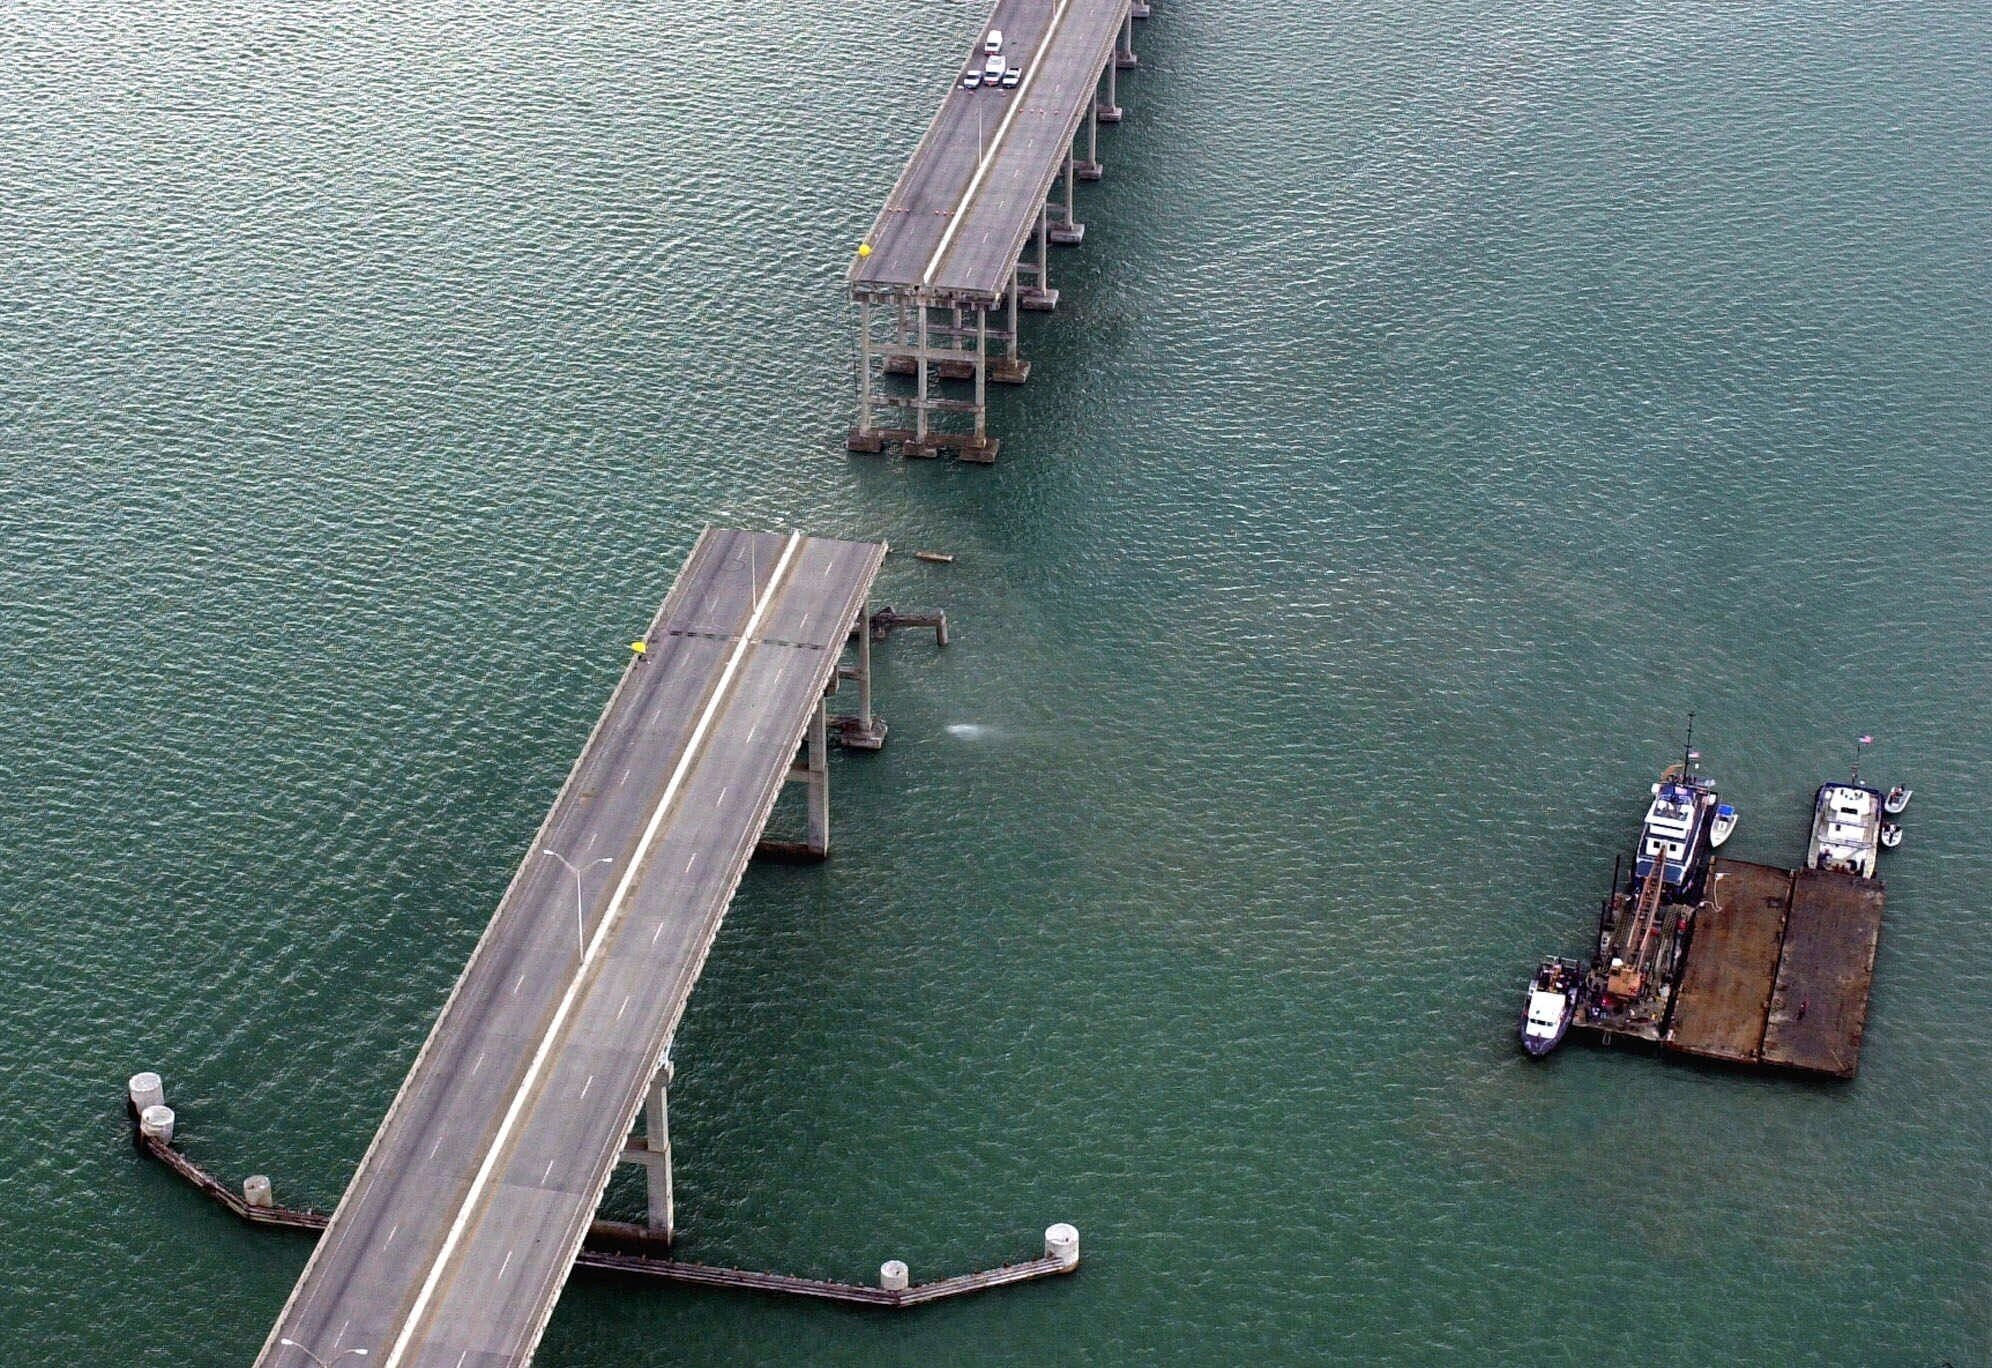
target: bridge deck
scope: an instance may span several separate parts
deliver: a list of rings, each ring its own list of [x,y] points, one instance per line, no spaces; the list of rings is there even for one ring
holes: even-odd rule
[[[991,19],[973,35],[976,62],[981,60],[980,40],[990,27],[1003,31],[1005,59],[1022,68],[1022,84],[1014,89],[961,89],[958,69],[950,69],[951,90],[895,186],[867,241],[872,253],[853,264],[849,279],[852,292],[885,294],[919,288],[941,295],[995,299],[1006,290],[1012,268],[1032,231],[1079,120],[1086,113],[1129,7],[1128,0],[1000,0]]]
[[[372,1365],[475,1368],[523,1363],[532,1353],[715,933],[884,555],[883,545],[708,529],[649,630],[647,657],[629,667],[451,995],[257,1361],[298,1368],[310,1360],[280,1340],[292,1338],[322,1358],[365,1347]],[[574,875],[542,851],[557,851],[583,870],[579,922]]]

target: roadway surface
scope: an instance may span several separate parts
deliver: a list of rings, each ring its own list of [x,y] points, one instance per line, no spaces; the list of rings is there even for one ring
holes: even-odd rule
[[[975,32],[942,106],[900,177],[867,239],[872,254],[855,261],[848,278],[854,293],[925,288],[936,293],[994,298],[1003,293],[1065,156],[1079,119],[1088,109],[1128,7],[1126,0],[1000,0],[990,21]],[[983,62],[981,40],[990,27],[1003,31],[1005,61],[1022,67],[1023,81],[1015,90],[961,88],[960,71]]]
[[[727,906],[884,555],[880,544],[707,530],[649,630],[647,656],[630,665],[460,978],[257,1361],[272,1368],[309,1368],[310,1357],[280,1342],[290,1337],[324,1360],[363,1347],[375,1368],[493,1368],[529,1360]],[[578,924],[575,876],[543,850],[557,851],[583,870]]]

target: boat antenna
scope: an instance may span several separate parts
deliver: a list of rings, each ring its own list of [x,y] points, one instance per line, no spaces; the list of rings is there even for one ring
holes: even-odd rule
[[[1684,770],[1689,773],[1693,772],[1696,756],[1692,746],[1692,735],[1694,722],[1696,714],[1692,709],[1688,714],[1687,736],[1684,745]]]
[[[1859,779],[1858,768],[1864,747],[1874,741],[1871,734],[1864,733],[1856,738],[1856,750],[1853,768],[1851,774],[1851,781],[1854,785],[1859,786]]]

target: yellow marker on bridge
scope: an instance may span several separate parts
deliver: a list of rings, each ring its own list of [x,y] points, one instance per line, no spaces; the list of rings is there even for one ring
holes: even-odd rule
[[[629,643],[629,649],[638,656],[644,655],[647,650],[646,642],[642,640],[636,640]]]
[[[858,249],[858,255],[861,259],[869,257],[872,253],[872,249],[869,243],[861,243]]]

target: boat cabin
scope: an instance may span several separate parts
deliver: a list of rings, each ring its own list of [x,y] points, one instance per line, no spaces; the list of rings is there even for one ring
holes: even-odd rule
[[[1634,879],[1643,881],[1659,863],[1663,868],[1663,883],[1677,886],[1687,883],[1703,852],[1707,810],[1716,799],[1712,789],[1689,783],[1664,781],[1653,785],[1653,801],[1645,818],[1635,859]]]
[[[1880,843],[1883,796],[1875,789],[1851,783],[1822,785],[1816,795],[1813,831],[1807,859],[1809,868],[1854,874],[1865,879],[1874,875]]]
[[[1552,991],[1539,989],[1531,989],[1526,1007],[1524,1033],[1527,1039],[1553,1040],[1564,1028],[1565,1017],[1569,1007],[1569,1000],[1565,991]]]

